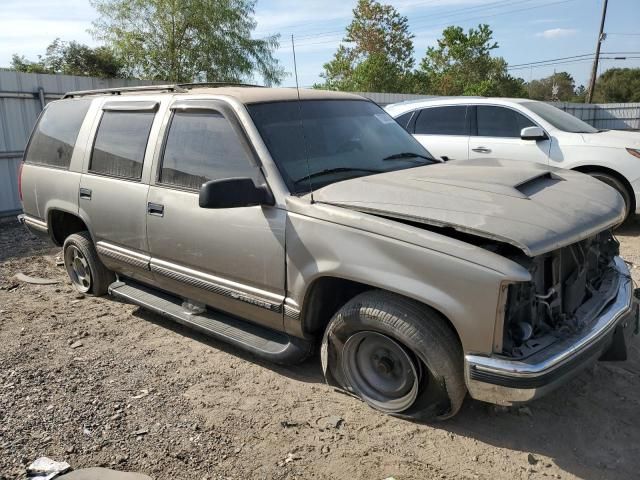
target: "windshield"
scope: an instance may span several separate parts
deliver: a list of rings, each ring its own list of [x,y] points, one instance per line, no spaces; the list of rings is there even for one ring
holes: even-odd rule
[[[281,174],[290,191],[295,194],[308,193],[311,188],[316,189],[341,180],[430,164],[437,162],[426,150],[390,116],[374,103],[364,100],[302,100],[265,103],[249,105],[248,110]],[[305,128],[301,127],[301,117]]]
[[[540,102],[524,102],[522,105],[538,115],[554,127],[562,131],[576,133],[596,133],[600,131],[576,117],[548,104]]]

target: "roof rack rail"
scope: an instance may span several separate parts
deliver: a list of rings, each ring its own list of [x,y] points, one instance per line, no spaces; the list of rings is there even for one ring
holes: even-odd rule
[[[92,95],[103,95],[107,94],[114,95],[119,95],[123,93],[148,92],[157,91],[165,91],[183,93],[190,89],[199,88],[232,86],[245,87],[263,87],[260,85],[256,85],[233,82],[203,82],[199,83],[186,83],[155,85],[149,85],[129,87],[120,87],[88,90],[67,92],[63,97],[64,99]]]
[[[259,85],[251,84],[236,82],[197,82],[193,83],[180,83],[175,85],[177,86],[186,89],[200,88],[217,87],[223,87],[227,86],[238,87],[258,87],[262,88],[265,86]]]

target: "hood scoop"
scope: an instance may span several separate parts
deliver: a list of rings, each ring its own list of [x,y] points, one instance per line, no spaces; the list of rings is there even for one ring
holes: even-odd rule
[[[564,179],[551,172],[546,172],[529,179],[513,187],[528,198],[545,189],[551,187],[564,180]]]

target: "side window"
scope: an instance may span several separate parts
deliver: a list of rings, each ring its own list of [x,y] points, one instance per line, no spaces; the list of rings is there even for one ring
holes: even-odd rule
[[[408,130],[408,125],[414,113],[413,111],[410,111],[395,118],[396,122],[402,126],[405,130]]]
[[[97,132],[89,168],[89,172],[136,180],[141,178],[144,156],[152,124],[155,116],[155,112],[117,111],[104,111]]]
[[[434,107],[422,109],[417,117],[414,134],[439,135],[469,135],[467,116],[467,107],[462,105],[460,106]]]
[[[167,136],[158,183],[190,189],[199,189],[203,183],[212,180],[239,177],[254,177],[257,171],[251,164],[248,154],[231,125],[222,114],[214,111],[174,112]]]
[[[54,102],[48,105],[37,124],[30,140],[25,157],[25,162],[58,167],[68,168],[70,163],[75,143],[80,129],[86,114],[91,104],[91,99],[83,99],[79,100],[67,100]]]
[[[521,130],[526,127],[535,126],[529,119],[512,109],[494,106],[477,106],[477,124],[478,136],[495,137],[520,138]]]

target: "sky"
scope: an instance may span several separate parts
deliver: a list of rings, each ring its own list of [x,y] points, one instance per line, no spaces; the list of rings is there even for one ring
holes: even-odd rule
[[[583,56],[594,52],[601,16],[602,0],[382,0],[391,4],[403,15],[408,17],[410,29],[413,35],[417,64],[429,46],[433,46],[446,25],[459,25],[466,29],[481,23],[489,24],[499,45],[493,54],[505,57],[511,68],[510,73],[527,80],[549,76],[555,71],[569,71],[579,85],[588,83],[593,58]],[[344,35],[344,30],[351,20],[356,0],[257,0],[255,16],[258,24],[253,36],[257,38],[280,33],[280,46],[275,55],[288,73],[282,84],[286,86],[294,85],[291,34],[295,39],[299,80],[300,86],[310,86],[321,80],[322,65],[330,60]],[[0,66],[9,67],[12,53],[18,53],[35,60],[53,39],[74,40],[94,46],[98,44],[88,32],[96,15],[88,0],[0,0]],[[603,46],[599,72],[614,67],[640,67],[640,0],[609,0],[605,29],[607,36]],[[518,65],[554,59],[554,64]]]

